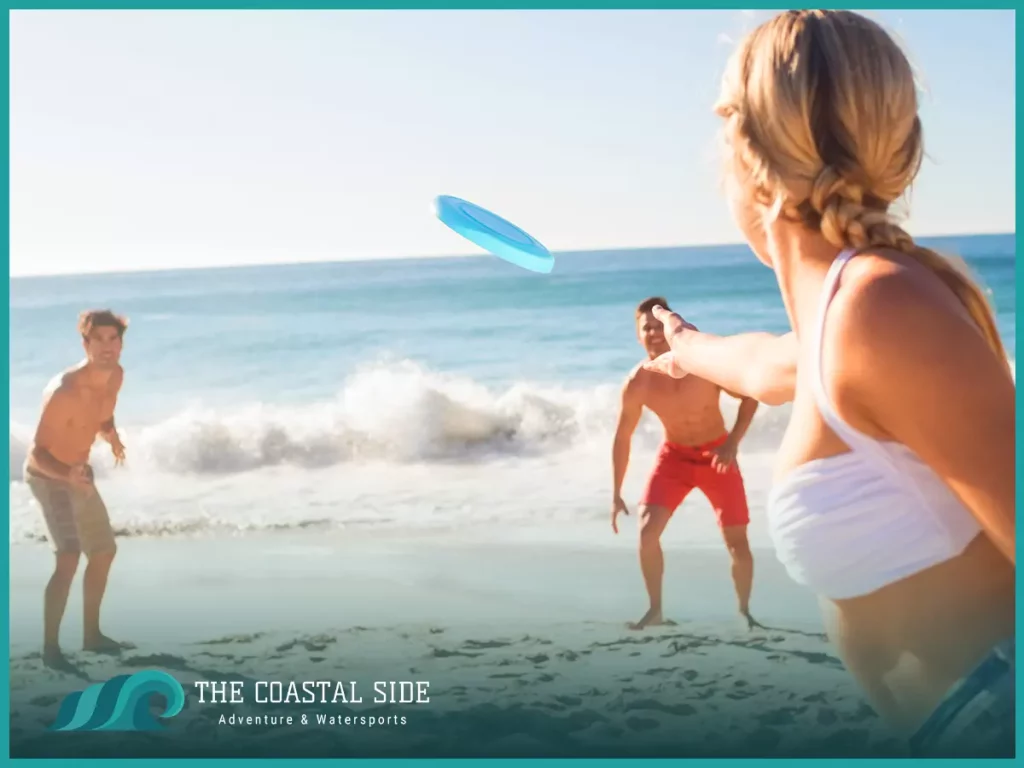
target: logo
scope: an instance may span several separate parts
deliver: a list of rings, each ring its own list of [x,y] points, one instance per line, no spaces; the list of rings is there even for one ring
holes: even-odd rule
[[[160,670],[144,670],[131,675],[121,675],[69,695],[64,700],[50,731],[149,731],[160,730],[165,726],[160,722],[176,715],[184,708],[185,692],[180,683],[170,675]],[[157,719],[150,710],[150,697],[155,694],[163,695],[166,703],[164,711]]]

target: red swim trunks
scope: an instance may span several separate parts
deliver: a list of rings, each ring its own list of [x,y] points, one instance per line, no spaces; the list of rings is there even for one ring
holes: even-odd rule
[[[712,465],[708,451],[722,444],[727,435],[700,446],[689,446],[666,442],[660,447],[655,465],[641,499],[641,504],[662,507],[674,512],[692,490],[697,487],[707,497],[714,509],[721,527],[749,524],[749,513],[743,480],[738,466],[735,462],[725,473],[719,473]]]

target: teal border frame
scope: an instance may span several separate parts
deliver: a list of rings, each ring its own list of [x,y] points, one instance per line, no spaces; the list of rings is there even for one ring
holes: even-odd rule
[[[620,0],[453,0],[446,2],[418,2],[414,0],[371,0],[345,2],[341,0],[305,0],[294,5],[268,0],[221,0],[217,2],[138,0],[109,0],[92,3],[55,0],[48,2],[8,2],[2,20],[3,83],[3,170],[9,181],[3,192],[5,213],[2,220],[4,238],[3,259],[10,292],[10,12],[25,10],[283,10],[293,11],[327,9],[350,10],[598,10],[763,9],[780,8],[780,4],[758,0],[738,3],[688,0],[641,0],[635,4]],[[8,609],[0,618],[7,642],[6,663],[0,671],[0,716],[9,725],[0,727],[0,760],[13,765],[36,766],[70,766],[70,759],[10,759],[10,617]],[[983,3],[949,0],[906,0],[902,2],[851,2],[842,7],[863,10],[893,8],[903,10],[977,10],[1016,9],[1022,3],[1011,0],[988,0]],[[457,760],[460,765],[477,766],[499,765],[529,768],[549,768],[582,763],[616,768],[631,759],[472,759]],[[260,764],[289,766],[336,765],[339,759],[186,759],[168,758],[157,765],[202,768],[206,766]],[[695,766],[732,766],[763,762],[784,763],[786,759],[644,759],[643,764],[679,768]],[[444,759],[365,759],[345,759],[346,765],[355,768],[377,768],[381,766],[441,767],[455,761]],[[971,761],[878,758],[851,760],[814,760],[814,765],[842,765],[861,764],[877,766],[929,763],[951,766]],[[4,315],[4,393],[10,409],[10,314]],[[9,551],[3,567],[5,594],[10,594]],[[154,764],[151,759],[120,759],[117,766]],[[1024,419],[1020,414],[1021,397],[1018,390],[1016,424],[1018,440]],[[2,500],[3,518],[9,528],[10,494]],[[1014,267],[1017,292],[1022,288],[1022,272],[1018,261]],[[1017,475],[1024,473],[1024,462],[1018,450],[1016,458]],[[978,761],[985,765],[1011,765],[1013,760]],[[109,759],[81,759],[91,765],[104,765]],[[1015,85],[1018,125],[1021,112],[1019,89]],[[1019,709],[1016,716],[1018,734],[1023,718]],[[1018,189],[1022,173],[1018,162],[1016,177]],[[1018,198],[1015,222],[1020,219],[1021,204]],[[1019,80],[1021,66],[1016,62],[1015,83]],[[1019,313],[1016,318],[1017,334],[1022,327]],[[1023,35],[1018,26],[1015,39],[1019,43]],[[4,457],[10,461],[10,443]],[[1021,625],[1018,610],[1017,629]]]

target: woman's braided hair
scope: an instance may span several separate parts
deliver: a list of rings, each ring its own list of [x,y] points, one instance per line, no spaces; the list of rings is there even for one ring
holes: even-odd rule
[[[883,28],[865,17],[848,11],[804,10],[784,12],[754,30],[739,46],[727,70],[716,112],[726,120],[726,132],[735,163],[753,183],[756,198],[776,213],[818,231],[835,247],[860,249],[886,247],[905,253],[935,273],[957,296],[999,357],[1007,359],[989,302],[964,265],[917,244],[891,214],[891,205],[908,191],[920,168],[924,152],[913,69],[903,52]]]

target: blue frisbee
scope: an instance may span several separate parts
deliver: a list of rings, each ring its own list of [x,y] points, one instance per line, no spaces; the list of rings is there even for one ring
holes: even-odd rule
[[[499,258],[526,269],[542,273],[550,273],[554,266],[554,258],[540,242],[518,227],[489,211],[459,198],[443,195],[435,199],[436,215],[443,223],[458,234]]]

